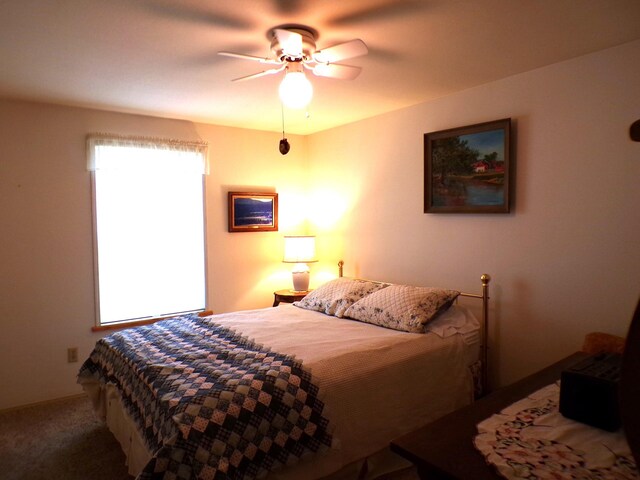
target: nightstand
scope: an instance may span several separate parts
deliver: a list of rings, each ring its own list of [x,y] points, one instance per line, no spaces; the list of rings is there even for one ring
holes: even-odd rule
[[[285,289],[274,292],[274,300],[273,307],[278,306],[280,302],[287,303],[292,303],[300,300],[306,296],[311,290],[307,291],[303,291],[297,292],[289,289]]]

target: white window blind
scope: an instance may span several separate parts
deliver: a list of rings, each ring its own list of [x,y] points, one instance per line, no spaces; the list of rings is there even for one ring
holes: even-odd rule
[[[123,137],[89,136],[88,141],[89,168],[93,173],[94,233],[98,325],[165,316],[204,309],[206,302],[205,236],[204,219],[204,175],[206,171],[206,144]]]

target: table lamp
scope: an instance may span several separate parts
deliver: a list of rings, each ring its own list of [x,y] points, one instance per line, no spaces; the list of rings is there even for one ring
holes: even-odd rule
[[[307,263],[317,262],[315,255],[315,236],[285,236],[284,254],[283,263],[295,263],[292,269],[293,287],[293,292],[304,292],[308,291],[309,285],[309,267]]]

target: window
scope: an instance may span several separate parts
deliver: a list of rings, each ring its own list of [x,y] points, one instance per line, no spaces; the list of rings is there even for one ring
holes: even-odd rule
[[[204,209],[204,175],[206,168],[206,144],[96,135],[88,138],[89,168],[92,172],[93,186],[94,235],[97,325],[101,326],[203,310],[206,303],[206,287]]]

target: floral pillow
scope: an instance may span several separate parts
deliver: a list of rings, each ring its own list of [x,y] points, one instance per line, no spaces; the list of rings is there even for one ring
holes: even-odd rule
[[[292,305],[302,308],[321,312],[338,317],[343,317],[346,310],[353,304],[372,293],[388,287],[389,284],[357,279],[345,278],[341,277],[323,284],[299,301]]]
[[[398,330],[416,333],[424,333],[424,326],[442,311],[446,310],[461,292],[436,288],[392,285],[384,289],[375,292],[358,301],[352,305],[344,312],[344,316],[360,321]]]

